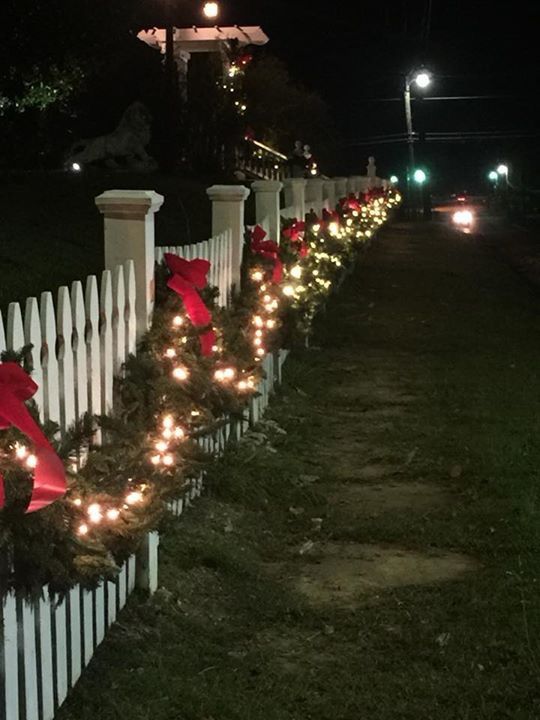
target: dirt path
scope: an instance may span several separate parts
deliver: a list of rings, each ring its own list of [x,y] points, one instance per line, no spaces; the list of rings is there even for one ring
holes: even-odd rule
[[[61,715],[66,718],[185,720],[431,720],[540,718],[540,489],[540,417],[538,412],[540,353],[540,300],[510,269],[469,238],[431,226],[395,226],[367,252],[321,320],[313,348],[290,359],[285,387],[260,435],[229,454],[214,468],[212,491],[183,522],[164,537],[162,588],[152,601],[132,604]]]

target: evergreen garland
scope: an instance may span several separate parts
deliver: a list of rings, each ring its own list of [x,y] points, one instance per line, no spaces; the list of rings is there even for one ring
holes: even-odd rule
[[[58,427],[48,422],[42,428],[66,466],[69,487],[65,497],[36,513],[24,514],[32,487],[32,474],[14,459],[14,449],[25,444],[26,438],[14,428],[0,431],[0,472],[5,477],[6,505],[0,513],[0,590],[14,588],[28,595],[39,595],[45,585],[53,592],[63,592],[78,583],[90,588],[104,578],[113,577],[127,558],[136,551],[145,533],[158,528],[167,513],[168,502],[183,496],[191,478],[198,476],[211,460],[194,441],[227,418],[242,418],[262,376],[262,359],[266,353],[304,343],[316,314],[321,310],[336,281],[401,198],[393,191],[362,197],[342,198],[335,211],[320,218],[310,215],[304,227],[292,219],[284,222],[278,260],[283,264],[283,278],[277,283],[273,277],[274,261],[249,251],[251,238],[247,237],[242,291],[227,309],[216,307],[217,290],[208,287],[201,295],[212,312],[212,324],[218,338],[213,357],[200,356],[199,333],[187,320],[181,299],[166,287],[168,273],[163,265],[156,271],[156,304],[152,327],[141,342],[137,356],[127,359],[122,377],[115,382],[114,414],[98,418],[85,415],[61,439]],[[17,353],[4,353],[0,360],[19,362],[28,372],[29,347]],[[179,357],[186,378],[179,382],[172,374]],[[39,425],[35,402],[27,405]],[[177,326],[176,317],[187,321]]]

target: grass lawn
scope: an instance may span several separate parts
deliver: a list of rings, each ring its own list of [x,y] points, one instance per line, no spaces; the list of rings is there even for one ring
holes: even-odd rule
[[[365,255],[320,322],[313,349],[296,354],[287,364],[286,381],[269,414],[286,433],[264,428],[269,441],[261,447],[246,443],[228,452],[212,469],[208,493],[179,523],[167,528],[162,540],[161,588],[153,599],[133,598],[59,716],[63,720],[311,720],[487,720],[540,718],[540,533],[539,298],[519,277],[470,238],[431,226],[391,227]]]
[[[101,272],[103,268],[103,221],[94,203],[94,197],[109,189],[151,189],[165,196],[165,203],[156,217],[156,242],[161,245],[180,245],[207,239],[211,233],[211,206],[204,190],[214,182],[187,181],[176,177],[159,174],[137,174],[88,169],[80,174],[60,172],[38,173],[5,173],[0,176],[0,209],[2,220],[0,227],[0,309],[4,311],[8,302],[23,301],[29,296],[38,296],[44,290],[56,291],[59,286],[77,280],[84,280],[87,275]]]

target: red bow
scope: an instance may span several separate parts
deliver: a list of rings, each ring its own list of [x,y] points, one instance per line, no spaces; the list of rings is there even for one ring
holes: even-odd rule
[[[302,258],[307,256],[309,252],[309,247],[304,241],[303,235],[305,232],[306,226],[306,222],[299,222],[295,220],[291,226],[283,231],[283,235],[290,240],[291,243],[299,243],[298,250],[299,254]]]
[[[6,429],[12,426],[16,427],[34,443],[37,462],[34,472],[34,480],[31,499],[26,511],[28,513],[40,510],[59,499],[66,491],[66,482],[64,466],[47,439],[32,417],[24,403],[36,393],[38,386],[17,363],[7,362],[0,365],[0,429]],[[0,474],[0,509],[5,506],[4,480]]]
[[[353,192],[347,199],[343,200],[343,210],[348,210],[346,209],[360,211],[361,207],[361,203]]]
[[[168,253],[163,256],[172,276],[167,283],[168,287],[178,294],[183,301],[186,312],[195,328],[206,327],[212,323],[212,315],[202,300],[198,292],[207,286],[207,275],[211,266],[209,261],[201,259],[196,259],[188,261],[176,255]],[[208,356],[212,354],[212,349],[216,343],[216,337],[213,330],[208,330],[200,336],[201,351],[203,356]]]
[[[279,246],[275,242],[263,239],[268,235],[263,228],[258,225],[252,231],[251,249],[253,253],[258,255],[273,262],[273,270],[272,281],[279,284],[283,278],[283,265],[279,257]]]

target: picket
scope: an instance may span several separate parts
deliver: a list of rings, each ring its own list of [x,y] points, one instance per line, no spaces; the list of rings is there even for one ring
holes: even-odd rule
[[[71,291],[71,304],[73,335],[72,344],[74,364],[75,388],[75,400],[76,416],[81,418],[88,410],[88,384],[87,351],[85,339],[86,327],[86,318],[82,283],[77,281],[72,284]]]
[[[26,345],[31,345],[29,356],[33,370],[32,371],[32,376],[38,388],[33,400],[37,403],[41,415],[43,412],[43,374],[41,360],[42,341],[40,315],[37,299],[33,297],[27,299],[26,303],[24,321],[24,339]]]
[[[114,375],[119,375],[126,360],[126,326],[124,317],[126,305],[126,301],[124,279],[124,270],[122,266],[116,266],[112,279],[113,283],[112,292],[112,317],[111,321],[113,340],[113,371]]]
[[[59,371],[60,422],[62,431],[65,432],[74,422],[76,418],[75,387],[74,358],[72,341],[73,333],[73,326],[71,302],[69,291],[67,287],[60,287],[58,295],[57,330],[57,352]]]
[[[86,324],[85,331],[85,339],[87,350],[87,367],[89,408],[89,412],[95,415],[101,415],[102,411],[102,396],[100,354],[99,319],[99,304],[98,297],[97,280],[95,276],[91,276],[87,279],[85,295]]]
[[[2,640],[2,664],[3,686],[2,710],[4,711],[6,720],[17,720],[19,716],[19,659],[18,636],[17,605],[17,600],[15,592],[10,592],[4,597],[2,624],[0,629]]]
[[[2,317],[2,313],[0,311],[0,353],[4,352],[7,348],[6,343],[6,338],[3,319]]]
[[[43,597],[38,601],[37,606],[39,626],[40,653],[39,659],[40,698],[41,720],[53,720],[55,708],[54,698],[53,642],[51,614],[51,605],[48,593],[48,589],[44,588]]]
[[[44,402],[44,419],[60,424],[60,407],[59,374],[58,362],[56,352],[56,343],[57,335],[55,313],[52,295],[49,291],[41,294],[40,310],[41,326],[43,344],[42,359]]]

